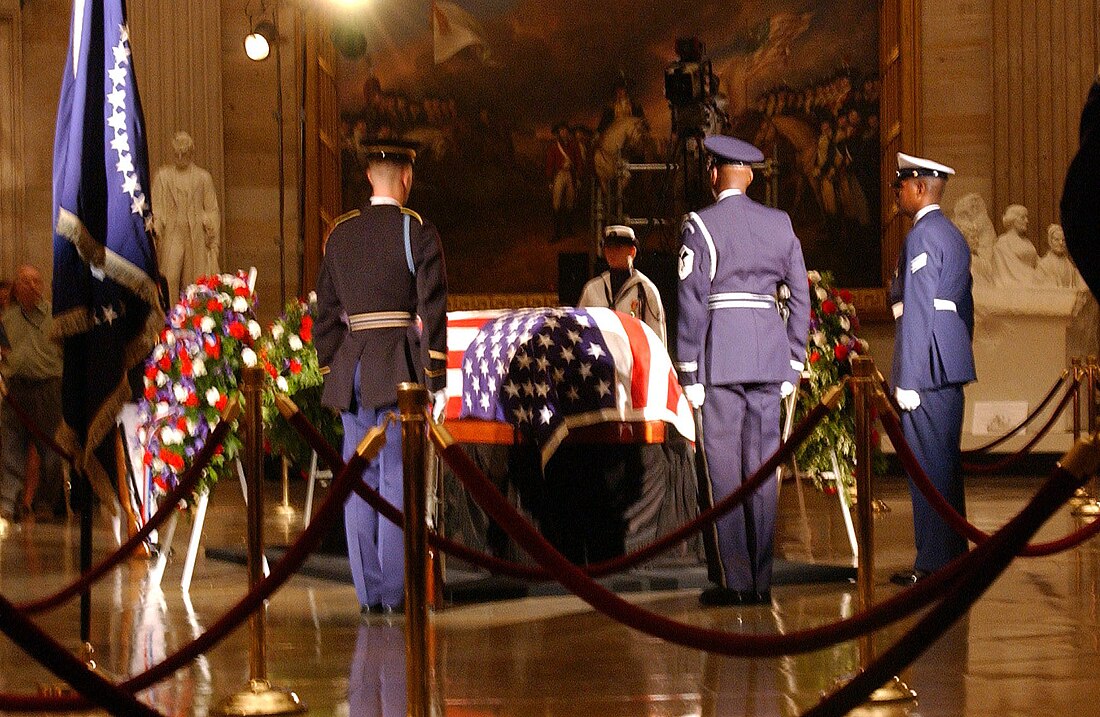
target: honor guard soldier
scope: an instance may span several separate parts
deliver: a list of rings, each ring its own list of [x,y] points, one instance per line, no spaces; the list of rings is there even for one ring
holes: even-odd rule
[[[663,342],[667,344],[664,309],[657,289],[651,280],[632,266],[638,250],[638,243],[633,229],[623,225],[610,225],[605,228],[602,244],[603,253],[609,269],[587,282],[583,289],[578,306],[582,308],[591,307],[607,307],[630,315],[649,325]]]
[[[711,158],[710,178],[718,202],[685,218],[679,260],[678,370],[689,404],[702,411],[704,444],[714,502],[720,501],[742,484],[780,444],[780,399],[793,391],[803,370],[809,323],[808,280],[800,244],[787,213],[761,205],[744,194],[754,175],[750,165],[765,159],[758,148],[729,136],[711,136],[704,141]],[[777,483],[770,479],[743,504],[716,521],[721,584],[704,590],[699,601],[706,606],[770,603],[773,537],[778,495]],[[782,285],[790,291],[786,324],[780,313],[776,295]]]
[[[314,336],[324,379],[322,403],[341,412],[344,431],[344,458],[348,460],[365,433],[396,410],[396,386],[402,382],[420,382],[433,392],[437,418],[445,403],[447,285],[441,242],[436,228],[405,205],[412,185],[415,147],[404,143],[391,142],[367,147],[367,175],[373,191],[367,206],[342,216],[328,237],[317,285],[318,313]],[[359,496],[352,494],[344,505],[349,561],[362,612],[395,612],[403,609],[404,559],[402,528],[384,519]],[[364,471],[364,480],[400,509],[403,504],[400,422],[391,422],[386,432],[386,444],[378,458]]]
[[[892,377],[905,437],[931,481],[958,512],[965,515],[964,494],[960,471],[960,443],[963,413],[963,386],[976,379],[972,350],[973,306],[969,246],[960,232],[938,207],[947,181],[955,170],[933,161],[899,153],[894,188],[899,209],[914,221],[904,243],[889,294],[896,323]],[[967,550],[967,542],[934,511],[920,492],[910,483],[916,551],[913,570],[893,574],[891,581],[902,586],[913,584]]]

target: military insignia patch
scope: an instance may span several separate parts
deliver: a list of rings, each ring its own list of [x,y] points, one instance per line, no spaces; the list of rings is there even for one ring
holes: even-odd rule
[[[682,246],[679,255],[679,278],[681,281],[690,276],[693,270],[694,258],[694,251],[686,246]]]

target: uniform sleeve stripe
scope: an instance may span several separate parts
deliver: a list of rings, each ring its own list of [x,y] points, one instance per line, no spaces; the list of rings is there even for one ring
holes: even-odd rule
[[[712,282],[716,273],[717,255],[716,248],[712,237],[707,227],[699,215],[695,212],[690,212],[689,215],[693,223],[697,224],[707,244],[710,260],[709,278]]]

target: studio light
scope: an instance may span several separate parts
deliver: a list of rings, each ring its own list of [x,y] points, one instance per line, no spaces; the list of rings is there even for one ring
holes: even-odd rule
[[[269,20],[262,20],[253,27],[252,33],[245,37],[244,44],[246,54],[251,60],[262,61],[269,56],[271,49],[271,44],[278,41],[278,32],[273,22]]]

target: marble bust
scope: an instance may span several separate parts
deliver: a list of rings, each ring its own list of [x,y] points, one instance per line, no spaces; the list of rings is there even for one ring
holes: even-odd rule
[[[1083,279],[1067,253],[1065,236],[1061,226],[1057,224],[1049,224],[1047,232],[1048,250],[1039,260],[1037,266],[1039,277],[1046,284],[1064,288],[1085,289]]]
[[[976,285],[992,282],[992,260],[993,248],[997,238],[996,231],[983,198],[979,193],[969,193],[958,199],[954,205],[953,221],[963,235],[970,247],[971,253],[971,272]]]
[[[1033,286],[1040,283],[1036,269],[1038,262],[1038,254],[1033,243],[1025,236],[1028,226],[1028,212],[1025,206],[1014,204],[1007,207],[1003,216],[1004,233],[997,238],[992,255],[992,273],[993,283],[998,286]]]

